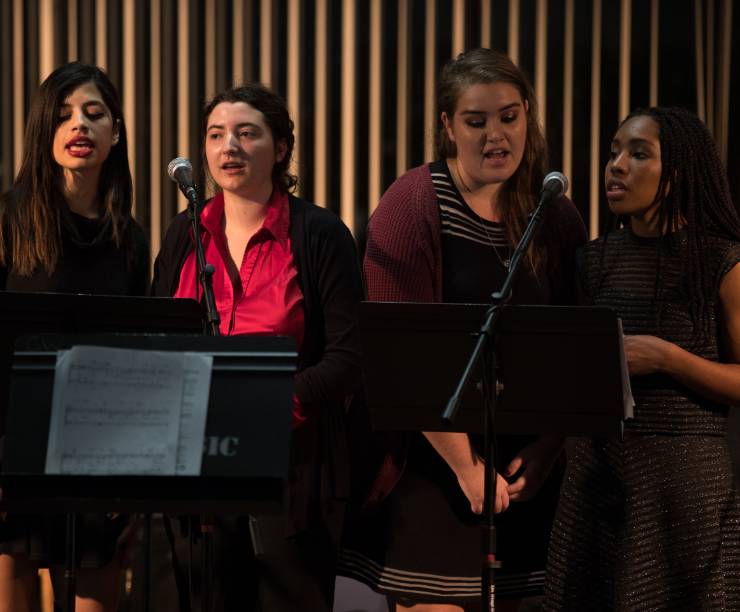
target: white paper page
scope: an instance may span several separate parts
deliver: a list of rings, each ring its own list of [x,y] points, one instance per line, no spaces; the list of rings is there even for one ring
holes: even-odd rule
[[[634,414],[634,408],[635,404],[631,388],[631,382],[629,374],[628,367],[624,350],[624,337],[621,319],[618,319],[619,332],[620,338],[620,352],[622,379],[623,401],[625,418],[633,418]]]
[[[213,360],[212,356],[203,355],[196,353],[185,353],[185,366],[179,438],[177,453],[176,475],[200,475],[209,395]]]
[[[177,442],[179,432],[185,358],[183,353],[82,346],[58,354],[55,376],[46,468],[48,474],[136,474],[175,475]]]

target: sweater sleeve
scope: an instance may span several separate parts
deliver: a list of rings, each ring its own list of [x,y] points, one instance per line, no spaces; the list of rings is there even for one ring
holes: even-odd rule
[[[439,241],[438,215],[433,187],[427,165],[408,172],[397,180],[385,193],[369,222],[367,244],[363,267],[369,301],[400,301],[431,302],[440,301],[440,268],[434,244]]]
[[[364,296],[355,242],[348,228],[336,217],[309,232],[312,245],[311,249],[315,254],[314,268],[317,272],[318,305],[323,319],[324,348],[319,361],[303,369],[296,375],[295,384],[296,394],[303,405],[318,406],[342,400],[359,387],[361,377],[358,320],[359,305]]]

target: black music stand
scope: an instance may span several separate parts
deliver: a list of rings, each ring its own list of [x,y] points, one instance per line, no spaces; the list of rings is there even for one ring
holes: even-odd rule
[[[268,514],[280,511],[288,468],[293,380],[297,355],[291,338],[135,335],[61,336],[44,335],[19,339],[13,363],[0,508],[16,512],[50,513],[109,512],[165,512],[185,514]],[[214,356],[201,476],[98,476],[44,475],[54,375],[57,351],[76,345],[90,345],[172,351],[194,351]],[[67,550],[67,566],[73,577],[74,550]],[[68,588],[67,610],[74,609],[74,588]]]
[[[0,436],[4,435],[10,370],[16,337],[31,334],[82,333],[115,333],[138,332],[179,334],[180,333],[203,333],[203,308],[193,299],[154,298],[35,292],[31,293],[5,291],[0,293],[0,403]]]
[[[138,332],[179,334],[180,333],[203,333],[203,308],[193,299],[154,298],[35,292],[31,293],[6,291],[0,293],[0,355],[0,436],[4,436],[10,370],[15,340],[20,336],[30,334],[81,333],[115,333]]]
[[[103,296],[80,294],[0,292],[0,395],[0,436],[6,423],[5,410],[8,393],[8,381],[15,339],[20,336],[32,334],[85,333],[184,333],[197,334],[203,332],[203,310],[200,304],[194,300],[188,299]]]
[[[390,430],[483,432],[485,422],[489,433],[503,434],[622,435],[623,420],[632,415],[632,398],[624,361],[621,325],[614,312],[606,308],[539,306],[502,306],[497,317],[493,348],[495,359],[482,358],[471,372],[470,384],[463,388],[461,405],[451,428],[442,416],[447,403],[460,387],[460,374],[480,339],[481,323],[487,316],[491,305],[458,304],[369,303],[361,303],[360,324],[366,392],[373,428]],[[489,471],[496,469],[492,446],[487,443],[486,521],[484,527],[482,594],[486,609],[493,609],[494,584],[493,569],[500,566],[497,559]],[[495,370],[484,374],[483,366],[495,363]],[[495,421],[491,421],[490,405],[495,403]],[[489,389],[492,395],[484,399],[482,389]]]
[[[620,435],[625,414],[625,378],[622,374],[621,334],[618,319],[612,310],[605,308],[544,306],[505,306],[497,324],[496,358],[499,393],[496,414],[496,432],[507,434]],[[364,302],[360,310],[360,329],[363,351],[363,369],[373,428],[390,430],[481,432],[483,401],[479,388],[469,388],[452,430],[444,425],[440,416],[459,379],[459,374],[477,340],[480,321],[489,306],[477,304],[429,304]]]

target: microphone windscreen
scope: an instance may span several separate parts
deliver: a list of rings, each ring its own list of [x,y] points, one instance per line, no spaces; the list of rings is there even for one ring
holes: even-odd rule
[[[179,157],[175,157],[168,165],[167,173],[170,178],[177,183],[180,182],[177,175],[185,171],[188,177],[192,177],[192,165],[189,159]]]
[[[547,174],[544,179],[542,189],[551,193],[553,197],[559,197],[565,193],[568,189],[569,184],[566,176],[560,172],[554,171]]]

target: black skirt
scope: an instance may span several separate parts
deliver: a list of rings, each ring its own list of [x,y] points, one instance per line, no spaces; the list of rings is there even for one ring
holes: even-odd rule
[[[580,439],[576,445],[567,471],[552,539],[546,588],[545,610],[591,611],[665,610],[720,611],[740,610],[740,497],[734,480],[725,436],[677,435],[641,435],[628,431],[623,439]]]
[[[469,502],[461,490],[455,474],[421,434],[413,434],[407,464],[402,477],[387,499],[371,515],[350,511],[344,547],[340,557],[339,574],[359,580],[404,606],[419,603],[452,603],[478,600],[481,592],[482,518],[471,511]],[[496,590],[498,598],[515,598],[541,594],[549,535],[557,501],[561,470],[556,469],[533,501],[512,504],[507,511],[496,516],[497,538],[497,555],[503,566],[496,574]],[[500,456],[507,461],[532,438],[507,437],[499,440]]]

